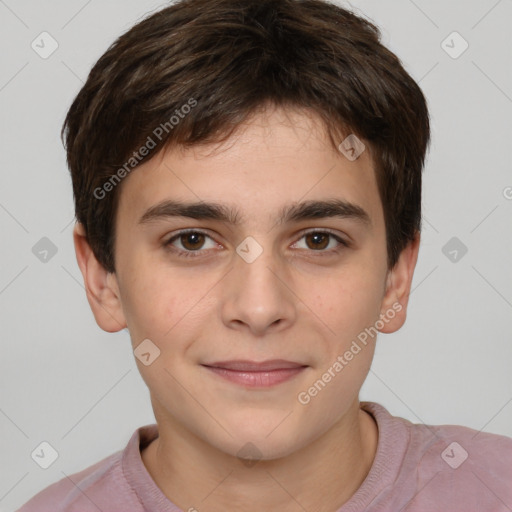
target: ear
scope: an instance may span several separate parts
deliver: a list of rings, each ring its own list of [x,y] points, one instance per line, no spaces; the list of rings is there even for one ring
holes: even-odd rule
[[[391,333],[400,329],[405,322],[408,302],[412,280],[418,256],[420,241],[420,233],[418,232],[413,240],[403,249],[395,266],[388,272],[385,292],[381,306],[381,313],[380,318],[384,326],[378,330],[383,333]]]
[[[87,298],[96,321],[100,328],[108,332],[118,332],[127,326],[122,308],[117,280],[115,273],[109,273],[105,269],[97,260],[87,240],[83,224],[76,222],[73,234],[74,243],[77,260],[79,266],[84,280]]]

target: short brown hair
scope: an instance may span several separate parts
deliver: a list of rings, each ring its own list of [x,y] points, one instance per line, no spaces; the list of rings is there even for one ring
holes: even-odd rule
[[[320,115],[335,149],[345,136],[352,133],[365,142],[373,161],[386,225],[388,268],[394,267],[400,253],[421,229],[421,175],[430,135],[429,116],[425,97],[417,84],[404,69],[398,57],[380,43],[380,31],[373,23],[328,1],[320,0],[181,0],[145,18],[116,40],[94,66],[68,112],[61,133],[67,152],[67,161],[72,177],[76,218],[84,227],[88,241],[98,261],[110,272],[115,272],[114,254],[115,218],[121,186],[112,180],[120,179],[132,168],[154,156],[161,148],[176,145],[187,147],[199,144],[225,141],[251,115],[265,104],[308,109]],[[151,139],[157,148],[142,157],[138,151]]]

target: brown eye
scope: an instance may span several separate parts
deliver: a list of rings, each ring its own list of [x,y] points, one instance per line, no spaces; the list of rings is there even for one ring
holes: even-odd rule
[[[189,257],[204,256],[208,252],[207,249],[211,249],[216,247],[215,241],[206,233],[195,230],[188,231],[183,231],[177,234],[164,243],[164,246],[179,256],[191,256]]]
[[[205,239],[205,235],[201,233],[197,232],[191,232],[183,234],[179,236],[182,245],[186,250],[190,250],[192,251],[201,249],[204,244]]]
[[[312,232],[314,233],[309,233],[305,235],[305,237],[308,248],[315,250],[322,250],[326,248],[329,244],[330,237],[333,236],[327,233],[316,232]]]
[[[317,253],[315,256],[329,256],[339,252],[350,246],[345,240],[336,234],[326,230],[316,230],[303,233],[299,241],[294,244],[295,248],[307,250]]]

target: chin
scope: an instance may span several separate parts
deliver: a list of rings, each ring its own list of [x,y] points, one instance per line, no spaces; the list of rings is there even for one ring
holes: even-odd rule
[[[228,444],[217,445],[217,448],[227,454],[237,458],[244,464],[249,467],[253,465],[258,461],[270,461],[286,457],[301,448],[296,442],[291,442],[289,437],[288,439],[278,437],[271,441],[262,436],[261,440],[239,437],[235,441],[231,440]]]
[[[231,423],[229,428],[225,422],[227,431],[231,433],[233,438],[226,434],[222,439],[211,439],[209,442],[225,453],[243,460],[273,460],[285,457],[304,447],[313,435],[308,436],[298,425],[286,424],[290,418],[284,419],[286,415],[281,413],[280,415],[270,415],[267,421],[262,422],[261,417],[257,420],[253,417],[252,421]]]

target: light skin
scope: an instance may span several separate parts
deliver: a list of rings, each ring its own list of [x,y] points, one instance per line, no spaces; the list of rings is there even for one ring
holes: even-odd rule
[[[375,347],[375,337],[304,406],[297,395],[309,389],[349,348],[358,335],[398,303],[403,307],[378,330],[389,334],[403,326],[419,244],[419,236],[404,249],[392,270],[388,270],[384,218],[369,150],[352,161],[333,149],[319,118],[299,110],[270,109],[254,116],[224,144],[169,149],[139,167],[124,179],[116,218],[117,234],[115,246],[116,273],[105,272],[92,253],[79,223],[73,232],[77,259],[84,278],[88,299],[98,325],[107,332],[129,329],[133,349],[148,338],[161,352],[148,367],[135,359],[150,392],[160,436],[141,453],[146,469],[166,496],[183,510],[216,511],[234,510],[335,511],[355,493],[369,472],[377,450],[378,430],[373,418],[360,408],[359,391],[369,371]],[[307,367],[287,381],[261,390],[229,382],[208,370],[203,364],[234,359],[254,360],[285,359]],[[222,220],[166,216],[140,222],[141,217],[152,207],[167,200],[221,204],[238,211],[238,224]],[[332,199],[353,205],[340,216],[278,221],[283,208],[291,204]],[[250,264],[235,251],[247,237],[252,237],[264,251]],[[259,461],[250,465],[239,452],[249,442],[256,447]],[[174,238],[181,230],[198,229],[196,235]],[[179,251],[197,254],[192,257],[179,256]],[[164,246],[170,239],[174,252]],[[349,244],[343,246],[334,235]]]

